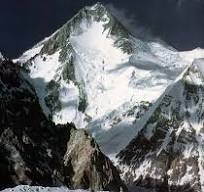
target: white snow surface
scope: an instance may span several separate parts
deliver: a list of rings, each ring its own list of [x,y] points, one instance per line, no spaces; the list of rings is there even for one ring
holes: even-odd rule
[[[76,190],[71,190],[65,187],[48,187],[34,186],[20,185],[14,188],[8,188],[1,191],[2,192],[88,192],[88,191],[80,189]],[[153,190],[151,190],[140,187],[133,187],[135,188],[128,190],[131,192],[136,192],[134,191],[141,192],[156,192]],[[100,192],[102,192],[101,190]],[[107,190],[106,192],[108,192]]]
[[[76,76],[79,80],[84,82],[89,104],[86,113],[95,119],[104,115],[109,112],[118,107],[126,101],[130,100],[133,94],[132,90],[128,88],[129,77],[130,73],[128,69],[126,69],[120,72],[114,71],[119,65],[123,63],[127,63],[129,56],[125,54],[119,49],[113,46],[114,41],[110,38],[107,39],[108,31],[103,32],[104,30],[103,23],[94,22],[90,28],[84,29],[84,33],[79,36],[71,36],[71,43],[75,51],[76,55],[75,64],[76,72]]]
[[[1,192],[87,192],[89,191],[81,190],[69,190],[68,188],[64,187],[48,187],[34,186],[20,185],[14,188],[10,188],[2,190]]]
[[[60,49],[52,55],[40,55],[39,53],[43,46],[43,42],[46,42],[49,38],[43,41],[32,49],[24,53],[19,59],[15,60],[19,62],[24,63],[34,57],[32,61],[30,76],[35,87],[42,107],[47,116],[51,114],[45,104],[44,98],[47,96],[46,87],[47,83],[52,80],[56,80],[60,82],[59,98],[62,109],[53,113],[52,116],[54,122],[63,124],[69,122],[74,122],[77,127],[87,127],[92,133],[96,139],[101,138],[101,131],[96,130],[93,122],[100,122],[106,116],[117,110],[119,115],[121,111],[124,111],[123,107],[128,102],[131,108],[136,103],[146,101],[154,103],[162,94],[165,90],[178,76],[186,67],[191,64],[194,59],[204,57],[204,51],[200,49],[186,52],[178,52],[159,43],[153,42],[144,42],[131,37],[131,41],[135,48],[134,53],[130,54],[125,53],[118,47],[113,44],[117,40],[117,36],[110,36],[109,29],[104,30],[104,26],[105,22],[98,22],[94,21],[88,24],[85,18],[80,25],[81,34],[73,32],[69,38],[73,49],[74,64],[76,80],[83,85],[87,96],[88,105],[84,113],[78,111],[79,99],[79,91],[77,86],[71,80],[69,83],[62,80],[62,72],[63,64],[59,60]],[[109,130],[115,128],[111,125],[112,121],[103,122],[100,126],[103,130],[104,140],[99,144],[103,147],[113,148],[107,155],[114,154],[127,145],[136,132],[133,117],[127,117],[119,124],[123,126],[128,125],[126,129],[122,129],[110,132]],[[120,142],[120,149],[114,150]],[[127,139],[123,139],[127,135],[133,135]],[[88,116],[92,121],[85,121]],[[95,9],[94,6],[89,9]]]
[[[179,53],[182,58],[186,61],[191,63],[196,59],[204,58],[204,49],[198,48],[196,48],[196,49],[188,51],[181,52]]]
[[[13,60],[15,62],[19,62],[24,63],[34,57],[38,54],[39,54],[41,50],[43,47],[43,45],[37,45],[35,46],[31,49],[30,49],[24,53],[21,57]]]

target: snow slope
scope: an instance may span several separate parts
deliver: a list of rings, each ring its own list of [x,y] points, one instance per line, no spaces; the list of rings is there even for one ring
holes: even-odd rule
[[[197,57],[194,53],[180,53],[173,49],[159,43],[153,42],[144,42],[133,37],[111,14],[104,6],[99,3],[91,7],[84,8],[61,28],[52,35],[41,42],[34,47],[23,54],[16,62],[20,62],[28,72],[33,84],[36,88],[40,103],[45,113],[49,117],[56,123],[74,122],[77,127],[87,127],[108,155],[114,154],[127,145],[137,131],[135,125],[138,114],[134,113],[130,115],[124,114],[136,107],[139,114],[143,114],[143,108],[140,112],[140,105],[145,102],[154,103],[164,91],[169,84],[173,82],[186,66],[190,64],[194,57]],[[127,117],[117,122],[114,120],[119,118],[122,114]],[[199,51],[198,57],[203,56],[203,52]],[[113,113],[117,114],[114,118],[110,117]]]
[[[14,188],[10,188],[0,191],[3,192],[87,192],[89,191],[81,190],[69,190],[68,188],[64,187],[49,187],[33,186],[20,185]],[[143,188],[137,187],[139,188],[135,188],[131,191],[136,192],[136,191],[139,192],[155,192],[151,190],[152,191]]]
[[[14,188],[10,188],[0,191],[3,192],[29,192],[27,191],[32,192],[87,192],[84,190],[69,190],[68,188],[62,187],[48,187],[32,186],[20,185]]]

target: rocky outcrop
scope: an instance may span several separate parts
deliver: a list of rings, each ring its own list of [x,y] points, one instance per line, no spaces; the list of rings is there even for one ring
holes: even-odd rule
[[[91,187],[95,191],[99,190],[122,191],[125,189],[125,185],[116,185],[116,183],[120,184],[121,182],[118,172],[109,159],[103,155],[98,146],[92,137],[83,130],[77,131],[72,131],[70,140],[67,146],[67,151],[64,158],[65,171],[73,170],[73,174],[71,176],[71,185],[78,189],[81,185],[85,188]]]
[[[0,142],[0,165],[1,169],[0,174],[0,187],[8,187],[19,184],[40,185],[53,185],[63,183],[63,156],[66,150],[66,144],[69,140],[70,130],[75,128],[71,125],[61,126],[55,126],[52,122],[48,121],[42,112],[34,90],[30,84],[22,77],[19,66],[15,65],[10,61],[3,61],[0,65]]]
[[[105,190],[118,191],[126,189],[122,182],[116,169],[112,164],[109,159],[102,154],[92,138],[83,131],[77,131],[72,124],[62,125],[55,125],[45,117],[39,104],[35,91],[30,84],[24,77],[19,66],[7,60],[0,61],[0,150],[0,189],[15,186],[21,184],[49,186],[57,186],[66,185],[70,188],[80,188],[96,190]]]

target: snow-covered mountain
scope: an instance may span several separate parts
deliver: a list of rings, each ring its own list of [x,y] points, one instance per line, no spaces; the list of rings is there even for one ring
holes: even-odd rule
[[[144,42],[132,36],[102,4],[98,3],[96,5],[84,8],[61,28],[52,35],[41,42],[23,54],[16,62],[20,62],[32,79],[32,83],[36,89],[42,107],[46,115],[56,123],[74,122],[77,127],[87,127],[91,132],[102,147],[103,151],[110,155],[118,152],[129,143],[136,132],[135,123],[138,115],[144,113],[143,109],[144,105],[150,105],[156,101],[166,88],[181,72],[185,67],[191,63],[191,57],[184,57],[185,53],[180,53],[173,49],[165,45],[154,42]]]
[[[118,156],[123,173],[122,174],[127,183],[132,184],[149,187],[157,191],[161,191],[178,192],[182,191],[203,192],[204,190],[204,117],[204,59],[199,59],[194,61],[192,65],[185,70],[165,92],[158,100],[150,117],[135,137],[124,150],[121,151]]]
[[[161,42],[145,42],[131,35],[103,4],[98,3],[93,6],[84,8],[56,32],[26,52],[19,58],[14,61],[23,67],[23,75],[34,87],[45,115],[57,124],[64,124],[72,122],[79,128],[86,128],[92,133],[103,152],[111,157],[121,170],[121,175],[128,185],[141,188],[146,187],[160,192],[173,191],[178,192],[183,191],[204,192],[204,169],[203,122],[204,108],[203,104],[204,94],[204,61],[197,58],[204,58],[204,50],[198,48],[191,51],[179,52]],[[113,170],[111,179],[125,188],[120,180],[117,172],[108,159],[100,161],[102,153],[96,143],[92,146],[93,142],[85,132],[78,131],[70,135],[75,139],[70,139],[64,159],[65,164],[73,166],[73,183],[80,186],[85,174],[90,171],[86,166],[95,171],[95,164],[101,163],[99,167],[103,167],[102,171],[96,172],[96,181],[92,178],[93,185],[101,181],[108,185],[109,179],[105,176],[109,173],[109,169]],[[101,189],[106,188],[100,186],[96,186]],[[93,158],[92,164],[88,161]],[[117,176],[115,181],[113,173]],[[104,165],[108,165],[108,170]],[[78,151],[82,152],[79,156]]]

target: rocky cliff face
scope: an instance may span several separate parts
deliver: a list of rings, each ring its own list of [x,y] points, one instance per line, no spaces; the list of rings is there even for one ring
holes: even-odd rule
[[[6,60],[0,63],[0,98],[0,115],[0,146],[1,166],[0,179],[1,187],[7,187],[13,185],[21,184],[44,185],[51,185],[63,183],[63,156],[66,151],[66,144],[69,139],[69,131],[75,127],[70,125],[59,127],[48,121],[42,112],[36,96],[35,91],[29,83],[22,77],[19,66],[16,65],[9,61]],[[62,146],[60,151],[58,147]],[[58,142],[60,137],[61,143]]]
[[[203,134],[204,130],[203,121],[204,109],[203,104],[204,100],[204,91],[203,60],[196,60],[191,66],[187,68],[179,78],[170,86],[159,100],[149,119],[141,130],[125,149],[120,152],[118,156],[123,172],[123,178],[130,184],[149,187],[157,191],[164,192],[162,191],[177,192],[183,191],[194,192],[202,192],[204,189],[204,153]]]
[[[67,151],[64,157],[65,171],[69,172],[71,168],[73,171],[72,177],[71,184],[76,188],[83,185],[85,189],[90,187],[95,191],[99,190],[122,191],[125,189],[125,185],[116,185],[116,183],[122,183],[119,176],[118,177],[118,172],[116,168],[112,164],[110,160],[101,153],[99,147],[91,136],[82,130],[80,130],[71,132],[71,138],[67,146]]]
[[[20,67],[8,60],[2,60],[0,63],[0,149],[0,189],[21,184],[51,186],[57,186],[66,185],[70,188],[81,188],[97,190],[105,190],[118,191],[126,189],[122,182],[116,169],[112,164],[109,159],[102,154],[92,138],[83,131],[77,131],[73,124],[60,125],[56,125],[47,119],[41,109],[35,91],[22,74]],[[99,162],[94,161],[100,158]]]

